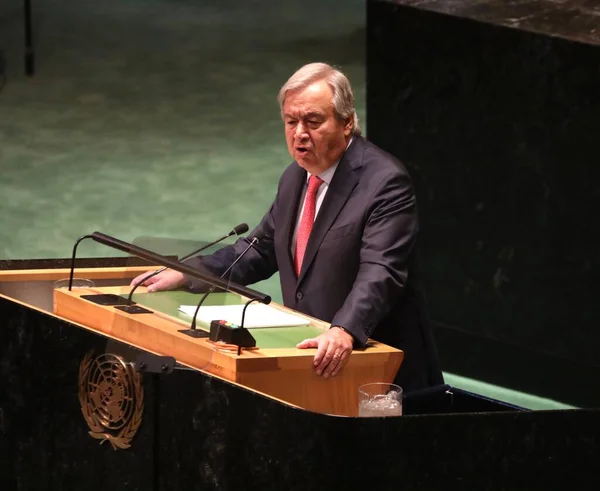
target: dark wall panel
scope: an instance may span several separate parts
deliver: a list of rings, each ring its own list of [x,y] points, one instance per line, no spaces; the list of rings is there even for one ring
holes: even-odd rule
[[[600,316],[600,246],[600,224],[595,214],[600,207],[600,167],[596,141],[600,132],[600,45],[569,40],[555,34],[529,31],[502,25],[508,14],[504,2],[450,2],[454,5],[475,3],[480,14],[485,3],[487,23],[431,8],[440,2],[369,1],[368,6],[367,99],[369,139],[396,156],[408,166],[415,183],[421,218],[420,259],[432,318],[436,324],[444,369],[581,405],[600,403],[598,384],[572,392],[556,386],[579,383],[584,374],[597,374],[600,363],[600,332],[597,327]],[[562,376],[551,383],[544,379],[549,369]],[[492,352],[503,363],[485,366]],[[492,21],[495,7],[499,13],[498,23]],[[553,11],[556,23],[560,25],[559,12]],[[491,349],[481,357],[479,351]]]

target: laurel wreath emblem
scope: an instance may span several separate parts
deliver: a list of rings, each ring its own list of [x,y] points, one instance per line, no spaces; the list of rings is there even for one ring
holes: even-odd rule
[[[127,363],[119,356],[107,353],[101,355],[94,359],[92,351],[86,354],[79,367],[79,397],[82,413],[90,429],[89,435],[100,440],[100,444],[109,441],[114,450],[130,448],[132,440],[137,432],[142,420],[144,403],[143,388],[140,375],[131,364]]]

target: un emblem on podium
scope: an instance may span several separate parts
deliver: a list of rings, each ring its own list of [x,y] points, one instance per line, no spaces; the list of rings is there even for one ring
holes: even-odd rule
[[[85,356],[80,365],[79,372],[79,398],[83,415],[90,429],[89,435],[100,440],[100,444],[109,441],[114,450],[130,448],[132,440],[141,424],[143,412],[143,388],[140,375],[131,364],[127,363],[119,356],[107,353],[94,358],[92,351]]]

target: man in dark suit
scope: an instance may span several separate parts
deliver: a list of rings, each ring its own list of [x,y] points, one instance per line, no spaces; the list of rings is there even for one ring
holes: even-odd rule
[[[362,137],[354,106],[354,99],[350,85],[344,74],[326,64],[314,63],[300,68],[282,87],[279,98],[288,149],[294,160],[282,174],[274,203],[250,236],[259,238],[257,245],[242,258],[233,270],[232,281],[246,285],[262,280],[279,271],[284,304],[291,308],[331,323],[331,328],[315,338],[302,341],[297,348],[317,348],[313,364],[317,374],[327,377],[336,375],[343,367],[353,348],[364,347],[369,337],[403,350],[406,356],[395,380],[407,391],[443,383],[431,332],[417,286],[414,261],[418,222],[415,198],[408,173],[401,163]],[[248,245],[241,239],[211,255],[192,260],[190,264],[204,267],[218,275],[222,274]],[[147,281],[149,291],[163,290],[183,285],[188,280],[178,272],[166,271]]]

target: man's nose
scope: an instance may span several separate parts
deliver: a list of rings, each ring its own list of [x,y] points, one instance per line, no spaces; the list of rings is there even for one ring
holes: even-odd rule
[[[298,122],[295,133],[295,138],[300,139],[304,138],[306,135],[306,129],[305,125],[301,122]]]

